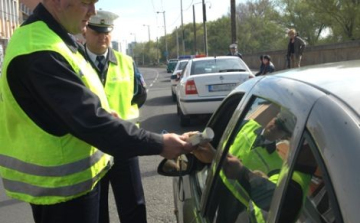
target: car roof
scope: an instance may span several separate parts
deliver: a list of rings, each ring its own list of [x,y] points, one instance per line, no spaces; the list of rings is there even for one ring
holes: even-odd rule
[[[355,110],[357,114],[360,114],[360,105],[358,97],[360,96],[360,60],[351,60],[353,61],[348,61],[329,63],[310,66],[303,67],[295,69],[290,69],[274,73],[271,75],[258,78],[262,78],[261,82],[266,80],[268,78],[284,78],[302,82],[315,88],[325,93],[333,96],[344,102]]]

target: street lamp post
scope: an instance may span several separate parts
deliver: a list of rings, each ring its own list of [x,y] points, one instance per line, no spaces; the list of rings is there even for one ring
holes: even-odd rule
[[[182,4],[182,0],[180,1],[181,7],[181,21],[182,37],[182,52],[184,56],[185,54],[185,34],[183,24],[183,11]]]
[[[150,34],[150,25],[143,24],[143,26],[147,26],[148,30],[148,48],[150,48],[150,43],[151,39]],[[144,56],[145,52],[145,49],[144,51],[145,45],[143,48],[143,65],[144,63],[144,58],[145,54]],[[149,65],[151,61],[150,60],[150,55],[149,58]]]
[[[208,55],[207,44],[207,36],[206,19],[206,5],[204,1],[204,0],[201,1],[203,2],[194,3],[193,6],[193,20],[194,38],[194,51],[195,55],[197,51],[196,36],[196,27],[195,10],[195,5],[201,3],[203,6],[203,20],[204,38],[204,51],[206,55]],[[210,9],[211,7],[211,2],[210,4]],[[209,3],[208,1],[207,3]]]
[[[157,11],[158,14],[161,13],[163,14],[164,24],[164,30],[165,46],[165,52],[166,50],[165,54],[166,58],[166,63],[168,60],[168,49],[167,45],[166,30],[166,22],[165,15],[165,11],[159,12],[161,11]]]
[[[129,34],[134,36],[134,43],[132,49],[132,51],[133,57],[137,64],[135,53],[136,39],[136,34],[135,33],[131,33]]]
[[[207,35],[206,20],[206,9],[205,0],[202,0],[203,10],[203,19],[204,35],[204,43],[205,55],[208,56],[208,52],[207,39]]]
[[[143,26],[147,26],[148,28],[148,40],[150,43],[151,38],[150,37],[150,25],[143,24]]]

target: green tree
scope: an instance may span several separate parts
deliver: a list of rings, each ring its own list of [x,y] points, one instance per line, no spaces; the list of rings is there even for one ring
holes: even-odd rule
[[[323,15],[330,23],[332,39],[338,42],[342,42],[342,41],[359,39],[360,35],[360,1],[356,0],[315,0],[307,2],[313,8],[314,12]]]
[[[241,3],[238,5],[236,10],[237,14],[237,32],[238,48],[241,53],[251,53],[263,51],[274,50],[283,48],[285,35],[285,29],[280,23],[279,25],[280,16],[274,5],[271,1],[267,0],[259,0],[255,1],[248,1],[245,3]]]
[[[231,43],[231,30],[230,17],[228,16],[224,16],[216,21],[208,22],[207,26],[208,32],[208,51],[209,55],[226,55],[229,51],[228,52],[228,47]]]
[[[290,28],[294,28],[300,35],[303,38],[307,41],[309,45],[316,45],[319,41],[326,28],[330,26],[330,22],[324,14],[320,14],[315,11],[313,7],[310,3],[312,1],[296,0],[279,0],[278,3],[278,8],[280,12],[281,16],[280,23],[285,27]]]

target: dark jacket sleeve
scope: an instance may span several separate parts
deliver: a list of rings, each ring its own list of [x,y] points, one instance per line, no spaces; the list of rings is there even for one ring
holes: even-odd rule
[[[146,131],[129,122],[114,117],[102,108],[98,97],[87,88],[74,72],[66,60],[60,55],[54,52],[38,52],[33,54],[17,57],[11,62],[8,69],[7,76],[10,88],[16,100],[20,106],[31,119],[41,128],[50,134],[58,136],[62,136],[66,134],[71,134],[88,143],[116,157],[129,157],[139,155],[147,155],[158,154],[162,152],[163,139],[161,135]]]
[[[133,63],[134,69],[134,94],[133,98],[131,102],[133,104],[137,104],[139,109],[141,107],[145,102],[147,98],[147,93],[146,84],[142,75],[137,67],[135,63]]]
[[[296,39],[297,43],[298,42],[297,44],[299,48],[299,55],[302,55],[305,49],[306,45],[306,41],[301,38],[297,36]]]

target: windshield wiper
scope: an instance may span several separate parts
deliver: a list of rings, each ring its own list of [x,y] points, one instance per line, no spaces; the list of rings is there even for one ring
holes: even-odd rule
[[[245,69],[225,69],[223,70],[219,70],[219,72],[234,72],[239,71],[237,72],[246,71]]]

